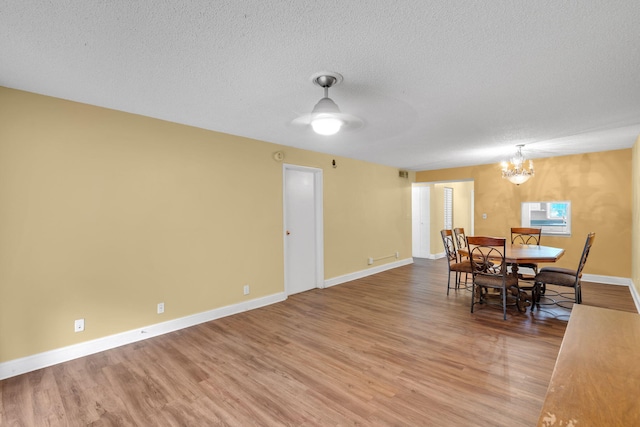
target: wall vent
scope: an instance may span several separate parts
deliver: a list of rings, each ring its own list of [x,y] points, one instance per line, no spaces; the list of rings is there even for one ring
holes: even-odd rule
[[[408,178],[409,174],[409,172],[404,170],[399,170],[399,177],[402,178]]]

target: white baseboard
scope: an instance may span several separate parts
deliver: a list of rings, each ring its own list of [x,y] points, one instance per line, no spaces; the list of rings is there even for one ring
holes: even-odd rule
[[[408,265],[413,263],[413,258],[408,258],[374,267],[368,269],[355,272],[349,274],[328,279],[324,280],[324,287],[326,288],[369,276],[375,274],[388,270],[403,266]]]
[[[613,276],[608,276],[588,274],[583,274],[582,281],[614,285],[631,286],[632,284],[630,278],[617,277]]]
[[[435,260],[440,259],[445,257],[447,255],[443,252],[440,253],[432,254],[426,257],[420,257],[416,256],[413,258],[417,258]]]
[[[5,362],[0,363],[0,380],[57,364],[103,351],[154,337],[164,334],[224,317],[287,300],[286,293],[278,293],[272,295],[176,319],[101,338],[45,352]]]

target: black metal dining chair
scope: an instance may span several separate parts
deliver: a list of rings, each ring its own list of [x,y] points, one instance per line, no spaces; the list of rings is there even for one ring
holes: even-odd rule
[[[467,236],[467,246],[469,253],[469,263],[472,267],[473,282],[472,286],[471,313],[474,313],[474,305],[488,303],[488,289],[498,290],[501,297],[504,321],[507,317],[507,299],[515,296],[515,304],[519,311],[523,311],[521,305],[520,293],[517,277],[513,276],[507,267],[505,259],[506,245],[506,239],[502,238],[479,236]]]
[[[454,238],[458,253],[458,259],[461,263],[469,258],[460,254],[460,250],[467,248],[466,236],[464,228],[460,227],[457,227],[453,229]],[[469,279],[469,273],[465,273],[465,284],[467,284]]]
[[[454,288],[459,289],[460,285],[460,281],[462,273],[467,274],[471,274],[471,264],[468,262],[460,262],[454,239],[452,230],[448,229],[441,230],[441,235],[445,251],[446,259],[447,257],[449,273],[448,272],[447,296],[452,288],[450,284],[451,278],[451,274],[455,273],[455,279]]]
[[[581,283],[582,273],[588,258],[590,251],[595,239],[595,233],[591,232],[587,236],[581,257],[578,266],[576,270],[558,267],[543,267],[535,277],[533,291],[533,304],[531,308],[533,310],[534,306],[540,307],[540,300],[543,293],[542,288],[548,284],[572,288],[574,289],[573,298],[569,300],[553,300],[554,304],[565,302],[570,302],[578,304],[582,303]],[[561,297],[565,294],[558,293]]]
[[[541,228],[511,227],[511,244],[532,245],[540,245],[541,237]],[[516,268],[528,268],[533,270],[533,275],[528,276],[521,273],[519,273],[519,278],[523,280],[528,280],[532,281],[538,272],[538,264],[532,263],[525,263],[521,264],[518,264]]]
[[[455,237],[456,245],[458,250],[466,248],[467,243],[466,242],[466,237],[464,228],[460,227],[458,227],[453,229],[454,237]]]

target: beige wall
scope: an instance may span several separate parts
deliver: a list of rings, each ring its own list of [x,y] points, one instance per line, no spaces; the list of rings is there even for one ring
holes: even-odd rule
[[[501,178],[499,165],[487,165],[431,171],[416,172],[416,182],[429,182],[473,179],[475,187],[475,235],[508,236],[510,227],[520,225],[520,202],[525,201],[572,200],[572,237],[543,237],[543,244],[566,248],[566,254],[556,265],[576,268],[588,232],[595,231],[597,235],[585,273],[626,278],[631,278],[632,205],[631,176],[632,172],[631,149],[612,151],[535,160],[536,176],[518,187]],[[487,213],[487,220],[482,219],[482,213]]]
[[[631,235],[632,241],[632,278],[637,294],[640,294],[640,138],[639,136],[632,150],[632,156],[633,170],[632,174],[633,196],[633,208],[632,231]]]
[[[472,196],[474,188],[474,184],[471,180],[465,182],[457,182],[449,184],[454,190],[454,219],[453,224],[454,228],[459,227],[464,228],[466,233],[471,233],[472,215],[471,209],[472,207]]]
[[[368,268],[367,258],[400,252],[400,258],[411,257],[411,180],[399,178],[397,169],[295,149],[0,87],[0,244],[0,363],[9,360],[257,298],[283,292],[282,164],[273,160],[272,152],[283,149],[288,163],[323,168],[324,175],[325,280]],[[85,317],[86,332],[73,333],[73,321]],[[166,302],[165,315],[155,314],[157,302]],[[251,284],[251,295],[243,296],[242,285]],[[335,157],[338,168],[330,166]]]

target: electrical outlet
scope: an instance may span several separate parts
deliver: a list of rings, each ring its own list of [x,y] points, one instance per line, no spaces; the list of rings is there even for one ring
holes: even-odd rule
[[[368,265],[372,265],[374,262],[373,258],[369,257],[371,258],[368,258]]]
[[[395,257],[397,259],[398,259],[400,255],[401,254],[397,251],[396,250]]]
[[[157,314],[160,314],[164,313],[165,307],[163,302],[157,304]]]
[[[74,321],[74,331],[76,332],[80,332],[84,331],[85,327],[85,320],[83,319],[79,319]]]
[[[250,287],[247,283],[246,285],[244,285],[243,291],[244,295],[249,295],[250,293]]]

